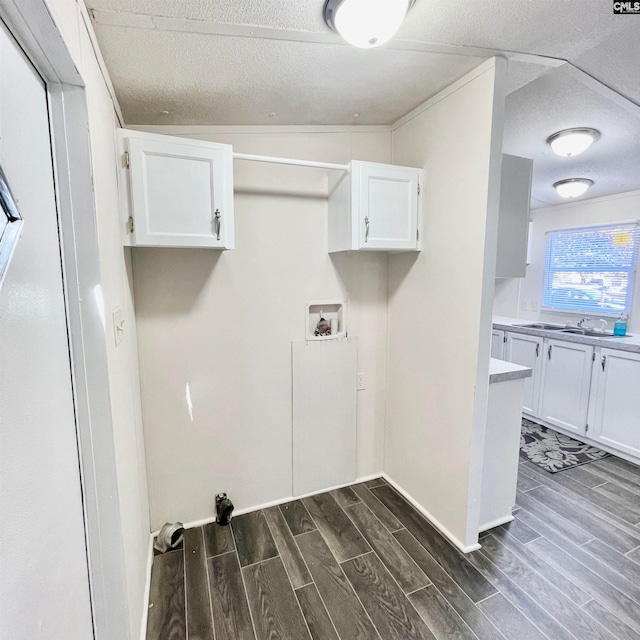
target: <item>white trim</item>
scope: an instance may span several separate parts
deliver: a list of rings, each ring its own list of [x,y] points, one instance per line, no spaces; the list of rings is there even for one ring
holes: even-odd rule
[[[360,477],[353,481],[346,483],[303,494],[288,497],[234,511],[234,516],[237,516],[279,505],[289,502],[329,492],[335,490],[355,485],[385,476],[382,472],[375,473]],[[216,515],[187,523],[183,525],[185,529],[195,528],[216,522]],[[159,531],[156,531],[151,534],[152,538],[158,535]]]
[[[124,119],[115,90],[110,77],[108,70],[98,43],[96,35],[85,5],[83,0],[77,2],[84,26],[87,31],[95,57],[114,106],[120,125],[124,126]]]
[[[63,280],[68,329],[71,372],[82,491],[92,620],[95,640],[115,637],[125,640],[131,638],[116,470],[105,339],[103,322],[95,306],[89,302],[101,285],[94,193],[92,181],[88,113],[83,81],[45,0],[0,0],[0,16],[25,51],[47,86],[56,199],[63,269]]]
[[[150,534],[148,547],[144,594],[143,599],[143,607],[141,623],[140,640],[146,640],[147,632],[149,605],[151,580],[151,574],[153,562],[153,551],[154,539],[156,534]]]
[[[226,134],[271,134],[278,135],[285,134],[316,133],[320,134],[337,133],[387,133],[391,131],[391,125],[126,125],[127,129],[151,133],[188,136]]]
[[[253,25],[226,23],[183,18],[156,16],[149,14],[93,9],[92,14],[95,22],[106,27],[122,27],[152,30],[204,34],[225,37],[264,39],[336,46],[351,46],[339,36],[328,29],[321,31],[305,31]],[[566,64],[565,59],[516,51],[505,51],[489,48],[450,44],[395,39],[383,45],[383,49],[411,51],[433,54],[482,58],[486,58],[501,54],[520,62],[557,67]]]
[[[495,57],[485,61],[458,80],[454,82],[422,104],[418,106],[391,125],[391,131],[394,131],[401,127],[463,87],[485,73],[490,71],[495,67],[496,63]]]
[[[512,515],[499,518],[494,521],[484,525],[480,525],[479,531],[480,533],[494,528],[505,524],[514,520],[516,518]]]
[[[465,545],[416,500],[385,473],[381,476],[417,510],[445,537],[457,547],[461,552],[466,554],[481,548],[480,544]]]
[[[538,207],[530,212],[534,216],[549,210],[559,210],[584,206],[597,203],[613,201],[627,198],[640,197],[640,190],[630,191],[592,198],[588,198],[556,204],[547,204],[542,207]]]
[[[545,232],[545,236],[554,233],[568,231],[578,231],[588,229],[596,228],[615,227],[627,225],[633,225],[640,226],[640,219],[633,219],[629,220],[614,221],[566,227],[560,227],[552,229],[547,229]]]

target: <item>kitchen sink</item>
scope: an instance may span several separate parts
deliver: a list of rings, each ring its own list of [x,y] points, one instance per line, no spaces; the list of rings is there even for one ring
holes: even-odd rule
[[[604,338],[608,338],[629,337],[627,336],[619,336],[609,332],[603,332],[592,329],[585,329],[578,327],[567,327],[566,325],[562,325],[543,323],[526,323],[524,324],[515,324],[514,327],[528,328],[549,331],[556,331],[560,333],[568,333],[576,335],[582,335],[590,337]]]
[[[519,327],[543,330],[556,331],[561,331],[566,329],[566,325],[562,325],[542,323],[529,323],[527,324],[517,324],[512,326]]]
[[[576,328],[565,328],[560,331],[563,333],[569,333],[577,335],[582,335],[590,337],[603,338],[614,338],[629,337],[625,336],[616,335],[610,332],[603,332],[595,330]]]

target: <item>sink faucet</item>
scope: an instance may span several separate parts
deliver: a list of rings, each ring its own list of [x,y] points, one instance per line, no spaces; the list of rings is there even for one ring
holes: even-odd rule
[[[587,317],[586,317],[577,322],[577,326],[582,329],[586,328],[584,325],[585,322],[591,322],[592,320],[591,318]]]

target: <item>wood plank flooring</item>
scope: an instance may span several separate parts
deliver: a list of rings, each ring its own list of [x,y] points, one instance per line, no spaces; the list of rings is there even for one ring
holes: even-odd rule
[[[627,640],[640,640],[640,468],[613,456],[553,475],[524,460],[520,465],[515,521],[482,534],[480,550],[464,556],[453,546],[382,478],[234,518],[228,528],[212,524],[185,532],[184,548],[153,558],[147,640]]]

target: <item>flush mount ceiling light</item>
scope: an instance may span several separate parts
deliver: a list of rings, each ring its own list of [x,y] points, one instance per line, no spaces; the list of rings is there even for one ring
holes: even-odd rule
[[[574,198],[582,195],[594,184],[592,180],[581,178],[573,178],[571,179],[567,179],[556,182],[553,186],[560,197],[567,198]]]
[[[572,128],[555,133],[548,138],[547,142],[552,149],[558,156],[565,157],[571,157],[579,155],[585,151],[596,141],[600,138],[600,132],[592,128]]]
[[[359,48],[370,48],[379,46],[385,43],[393,37],[400,27],[407,12],[416,0],[327,0],[324,7],[324,20],[332,30],[336,31],[350,44]]]

